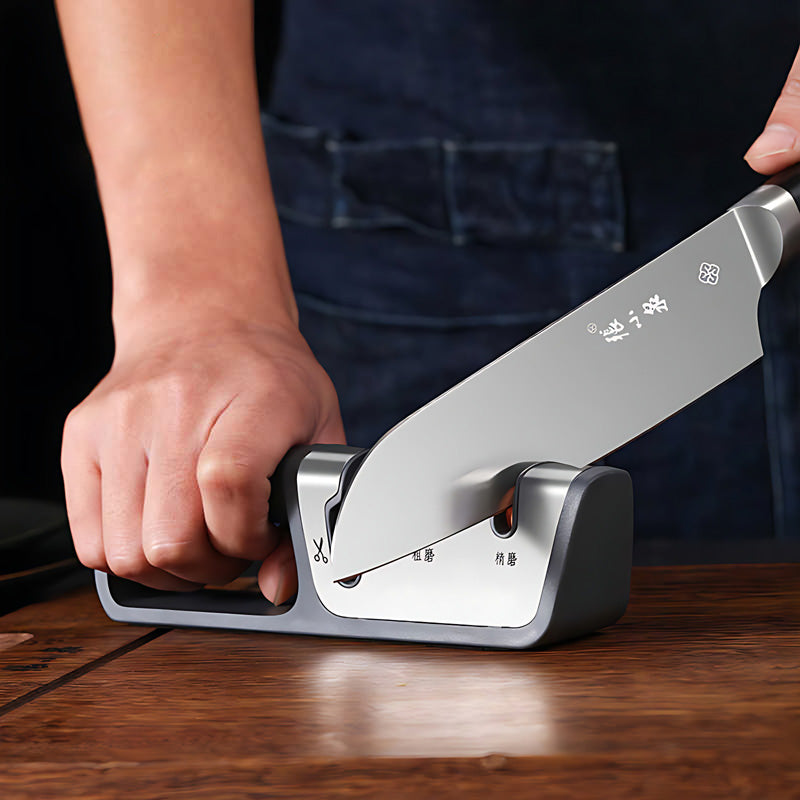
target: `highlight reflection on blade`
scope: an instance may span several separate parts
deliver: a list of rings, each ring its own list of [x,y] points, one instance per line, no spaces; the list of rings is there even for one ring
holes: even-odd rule
[[[700,397],[762,355],[756,310],[766,268],[755,263],[755,253],[744,232],[773,238],[775,219],[761,207],[750,206],[731,210],[705,228],[494,361],[407,418],[385,435],[368,453],[343,502],[333,535],[332,562],[341,579],[368,571],[452,535],[494,514],[510,483],[503,471],[520,462],[553,461],[580,467],[606,455]]]

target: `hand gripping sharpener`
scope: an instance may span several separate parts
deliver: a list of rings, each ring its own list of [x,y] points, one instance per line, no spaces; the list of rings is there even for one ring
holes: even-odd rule
[[[277,608],[258,594],[205,589],[189,593],[155,591],[98,571],[96,584],[104,609],[113,620],[153,625],[184,626],[411,641],[489,647],[526,648],[573,638],[614,623],[625,611],[629,594],[632,542],[632,485],[626,471],[598,465],[579,469],[555,463],[524,463],[511,466],[505,475],[514,487],[511,524],[504,513],[348,581],[337,581],[331,560],[336,518],[349,467],[356,466],[363,452],[350,447],[317,446],[292,449],[273,478],[273,517],[290,531],[297,562],[299,589],[295,599]]]

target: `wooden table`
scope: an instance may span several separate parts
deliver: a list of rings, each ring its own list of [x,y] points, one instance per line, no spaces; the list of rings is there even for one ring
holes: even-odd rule
[[[0,617],[0,798],[123,798],[380,797],[567,797],[800,798],[800,565],[775,565],[636,569],[630,610],[618,625],[582,640],[541,651],[506,652],[258,634],[138,628],[109,622],[89,589]]]

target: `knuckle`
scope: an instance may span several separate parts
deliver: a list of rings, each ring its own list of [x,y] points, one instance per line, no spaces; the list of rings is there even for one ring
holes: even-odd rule
[[[263,560],[273,551],[276,545],[277,532],[271,531],[265,517],[259,519],[253,514],[253,519],[245,521],[246,527],[242,528],[235,527],[225,532],[225,536],[214,536],[212,543],[216,551],[226,557],[253,560]]]
[[[83,412],[81,406],[78,406],[70,411],[65,420],[63,428],[65,438],[75,434],[81,429],[81,425]]]
[[[782,92],[784,96],[800,99],[800,77],[790,77],[785,84]]]
[[[106,399],[106,404],[114,424],[122,429],[126,429],[134,418],[139,404],[133,393],[123,389],[115,389],[109,393]]]
[[[327,409],[333,410],[337,415],[340,413],[339,408],[339,402],[338,395],[332,381],[328,378],[322,398],[324,407]]]
[[[196,383],[190,377],[178,372],[171,372],[162,376],[151,388],[156,401],[163,407],[170,410],[173,414],[179,416],[192,406],[194,397],[197,392]]]
[[[76,553],[80,562],[89,569],[105,571],[109,568],[102,547],[98,544],[91,544],[75,541],[75,547]]]
[[[232,451],[227,453],[214,452],[201,455],[198,460],[197,471],[197,480],[201,490],[222,492],[228,494],[239,494],[246,491],[251,482],[251,469],[246,458]]]
[[[73,409],[67,416],[64,422],[62,434],[62,453],[69,450],[85,438],[89,430],[90,421],[89,419],[90,415],[83,404]]]
[[[145,546],[145,554],[146,562],[151,566],[166,572],[172,573],[176,570],[180,570],[193,564],[193,549],[190,543],[173,541],[156,541]]]
[[[146,575],[150,567],[143,553],[137,554],[126,552],[114,552],[106,555],[106,560],[108,568],[111,572],[119,577],[131,580],[138,580]]]

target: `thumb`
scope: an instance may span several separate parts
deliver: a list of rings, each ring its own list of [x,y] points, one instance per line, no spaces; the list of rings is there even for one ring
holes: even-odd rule
[[[763,174],[773,174],[784,168],[800,161],[800,52],[799,50],[785,84],[763,131],[743,157],[754,170]]]
[[[312,439],[313,443],[347,445],[346,436],[341,417],[337,409],[331,416],[315,433]]]

